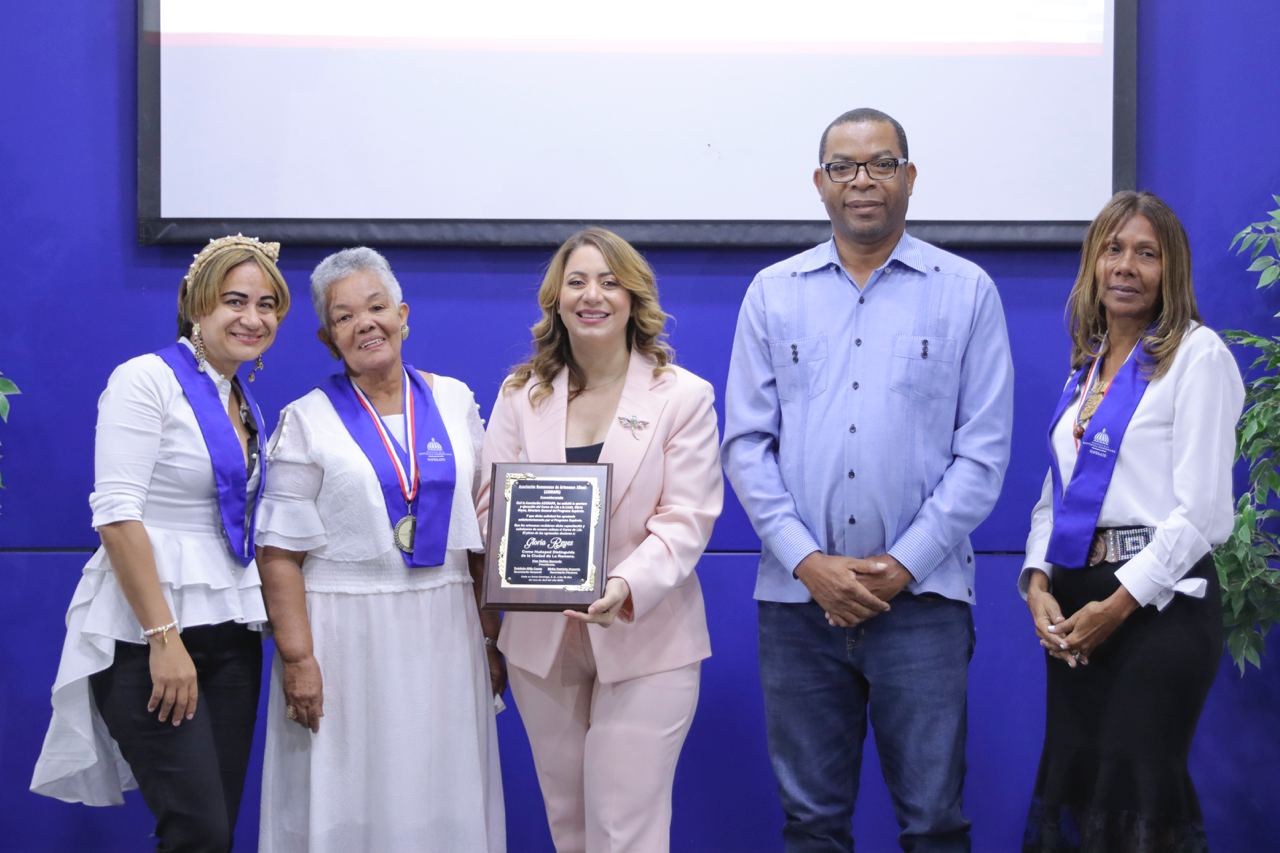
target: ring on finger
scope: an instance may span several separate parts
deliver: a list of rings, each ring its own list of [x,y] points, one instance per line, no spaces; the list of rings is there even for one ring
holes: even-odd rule
[[[1072,655],[1073,660],[1079,663],[1081,659],[1081,653],[1078,651],[1074,651]]]
[[[287,705],[285,713],[287,719],[292,720],[296,720],[298,716],[296,707],[292,705]]]

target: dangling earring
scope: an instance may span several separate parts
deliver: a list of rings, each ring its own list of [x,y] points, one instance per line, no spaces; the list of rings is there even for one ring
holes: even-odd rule
[[[408,339],[409,334],[409,328],[406,324],[402,324],[400,328],[400,332],[402,340]]]
[[[248,380],[250,383],[254,382],[257,373],[264,370],[264,362],[261,354],[260,353],[256,360],[253,368],[248,375]]]
[[[191,339],[195,352],[195,356],[199,372],[205,372],[206,358],[204,343],[199,322],[195,322],[192,328]]]

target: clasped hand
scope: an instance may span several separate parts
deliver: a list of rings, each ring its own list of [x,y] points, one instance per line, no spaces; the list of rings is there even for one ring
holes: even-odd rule
[[[836,627],[853,627],[890,609],[889,601],[911,582],[911,575],[898,560],[886,553],[863,559],[828,555],[815,551],[807,556],[796,568],[796,576],[804,583],[812,597],[823,609],[829,624]]]
[[[1137,607],[1137,603],[1123,586],[1105,600],[1088,602],[1068,618],[1063,617],[1060,606],[1045,584],[1033,583],[1028,588],[1027,602],[1040,643],[1050,656],[1059,659],[1072,668],[1089,663],[1089,656],[1102,645]]]

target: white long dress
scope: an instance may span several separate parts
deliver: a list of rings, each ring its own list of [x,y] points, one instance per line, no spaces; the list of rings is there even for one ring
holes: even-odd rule
[[[317,734],[286,718],[278,654],[273,665],[263,774],[260,843],[262,853],[302,851],[505,851],[505,828],[494,711],[482,636],[465,552],[483,547],[473,504],[483,428],[471,390],[458,380],[436,376],[433,391],[454,451],[457,470],[445,563],[438,567],[408,568],[395,547],[383,499],[372,466],[346,430],[324,393],[317,389],[286,407],[268,453],[270,474],[259,517],[258,543],[306,553],[303,571],[315,656],[322,672],[324,715]],[[401,418],[387,419],[392,433],[402,435]]]
[[[211,460],[192,408],[171,369],[155,354],[130,359],[113,372],[99,401],[95,446],[95,487],[90,499],[94,528],[128,519],[142,522],[150,540],[162,591],[180,629],[234,621],[259,628],[266,619],[256,564],[241,566],[230,553],[223,530]],[[88,678],[113,664],[116,640],[141,644],[142,628],[123,594],[104,548],[100,547],[86,564],[66,615],[67,632],[52,695],[53,714],[31,783],[31,791],[69,802],[103,805],[122,804],[124,792],[137,784],[95,705]],[[232,383],[207,366],[205,376],[216,386],[223,405],[227,406]],[[254,493],[259,475],[256,467],[246,488]]]

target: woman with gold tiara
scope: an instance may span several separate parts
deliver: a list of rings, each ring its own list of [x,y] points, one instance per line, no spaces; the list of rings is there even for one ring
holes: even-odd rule
[[[251,745],[259,690],[262,653],[258,630],[266,618],[254,556],[255,513],[265,478],[258,444],[264,428],[261,414],[237,372],[246,361],[255,365],[248,378],[252,382],[289,306],[289,291],[276,265],[280,245],[237,235],[211,241],[194,259],[179,289],[178,341],[154,353],[133,358],[115,369],[99,402],[95,449],[95,488],[89,500],[102,545],[86,565],[67,614],[67,634],[52,697],[53,715],[30,788],[37,793],[92,805],[119,804],[124,790],[137,786],[155,818],[158,851],[224,851],[230,849]]]

